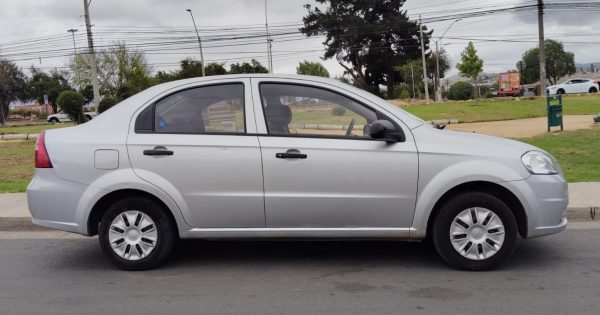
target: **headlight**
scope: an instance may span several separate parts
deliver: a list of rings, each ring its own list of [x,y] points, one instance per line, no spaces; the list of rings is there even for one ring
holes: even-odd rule
[[[560,171],[558,163],[552,157],[545,153],[538,151],[529,151],[522,156],[522,161],[526,169],[532,174],[537,174],[541,175],[546,174],[558,174]]]

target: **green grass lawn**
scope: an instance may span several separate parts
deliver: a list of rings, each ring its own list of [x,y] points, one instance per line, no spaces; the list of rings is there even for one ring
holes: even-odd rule
[[[483,99],[476,101],[433,103],[424,105],[413,105],[401,106],[401,108],[425,120],[446,119],[457,119],[461,122],[474,122],[506,120],[541,117],[546,116],[546,103],[541,99],[528,100],[524,99],[520,101],[512,100],[507,100]],[[600,113],[600,94],[596,95],[570,96],[564,96],[563,101],[563,107],[564,115],[579,115]]]
[[[9,134],[39,134],[42,130],[59,128],[70,127],[75,124],[68,122],[70,123],[43,124],[39,125],[21,126],[9,126],[11,127],[0,126],[0,135]]]
[[[0,142],[0,193],[7,192],[24,192],[34,173],[34,150],[35,140],[29,140],[27,141],[8,141]]]
[[[554,133],[527,139],[521,139],[521,141],[526,142],[541,148],[552,154],[559,162],[569,182],[596,181],[600,181],[600,125],[591,129],[587,129],[558,133]]]

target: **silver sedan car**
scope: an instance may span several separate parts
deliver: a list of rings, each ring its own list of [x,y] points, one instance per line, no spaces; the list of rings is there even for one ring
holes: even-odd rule
[[[45,131],[38,139],[35,158],[36,173],[27,190],[29,206],[34,224],[90,236],[99,235],[100,246],[112,263],[125,270],[143,270],[158,266],[167,258],[176,240],[183,238],[220,239],[352,239],[431,240],[441,257],[452,267],[469,270],[494,269],[511,256],[518,238],[531,238],[560,232],[566,228],[567,185],[559,165],[551,155],[533,146],[510,140],[471,133],[440,130],[375,96],[346,84],[333,80],[302,76],[256,75],[195,78],[158,85],[129,98],[87,123],[74,127]]]

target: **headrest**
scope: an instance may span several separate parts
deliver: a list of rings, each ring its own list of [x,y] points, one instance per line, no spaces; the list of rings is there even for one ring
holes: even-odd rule
[[[275,124],[281,126],[287,126],[291,122],[292,118],[292,113],[291,109],[287,106],[283,105],[275,105],[271,103],[271,105],[267,106],[265,109],[267,120],[270,124]]]

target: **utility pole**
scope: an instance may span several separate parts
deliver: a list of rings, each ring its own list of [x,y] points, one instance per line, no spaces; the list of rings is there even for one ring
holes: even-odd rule
[[[428,83],[426,68],[425,49],[424,42],[423,29],[421,15],[419,15],[420,34],[421,50],[422,54],[423,72],[423,77],[425,93],[426,103],[429,103],[430,99],[429,100]]]
[[[273,73],[272,51],[272,40],[270,36],[268,22],[268,21],[267,0],[264,1],[265,13],[265,25],[266,29],[267,47],[267,55],[268,63],[269,73]]]
[[[436,44],[436,96],[436,100],[439,101],[443,101],[442,96],[441,85],[440,85],[439,56],[440,52],[438,47],[438,43],[441,42],[444,37],[453,25],[458,22],[462,20],[462,18],[460,19],[454,20],[447,28],[439,39],[435,42]]]
[[[543,11],[544,7],[543,0],[538,0],[538,16],[539,38],[539,56],[540,78],[540,95],[545,97],[546,93],[546,86],[545,82],[546,78],[546,73],[545,50],[544,19],[543,17],[544,13]]]
[[[435,42],[436,46],[436,72],[435,87],[436,95],[435,99],[439,102],[442,101],[441,93],[441,89],[439,85],[440,83],[440,73],[439,56],[440,52],[438,46],[438,41]]]
[[[71,29],[67,30],[68,33],[69,31],[72,35],[74,51],[74,56],[76,56],[77,55],[76,46],[74,35],[74,33],[78,31],[77,29]]]
[[[411,70],[412,86],[412,97],[415,98],[416,98],[415,87],[414,77],[414,73],[412,63],[410,65]]]
[[[87,35],[88,43],[88,58],[90,62],[91,74],[91,78],[93,90],[94,100],[94,105],[97,106],[100,100],[100,96],[98,80],[97,75],[97,67],[94,49],[92,34],[90,19],[89,10],[89,5],[92,0],[83,0],[86,26]]]
[[[201,65],[202,77],[206,76],[205,75],[205,67],[203,55],[202,43],[201,38],[198,31],[193,14],[191,9],[185,9],[190,13],[193,23],[194,27],[196,32],[199,45],[200,54],[201,60]]]

